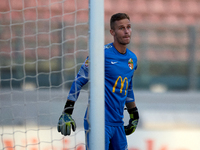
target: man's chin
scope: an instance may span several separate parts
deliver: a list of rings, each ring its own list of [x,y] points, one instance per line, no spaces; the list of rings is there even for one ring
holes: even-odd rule
[[[122,42],[119,44],[123,45],[126,45],[130,43],[130,41],[128,42]]]

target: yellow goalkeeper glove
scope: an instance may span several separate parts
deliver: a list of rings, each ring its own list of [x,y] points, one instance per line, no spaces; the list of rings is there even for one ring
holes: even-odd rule
[[[71,127],[72,129],[75,133],[76,128],[76,124],[74,120],[71,115],[72,115],[74,104],[75,103],[71,101],[67,101],[66,103],[64,112],[62,114],[59,119],[57,127],[58,132],[61,132],[61,134],[67,136],[65,135],[70,135],[71,133]]]
[[[58,132],[61,132],[61,134],[67,136],[65,135],[70,135],[71,133],[71,127],[74,132],[76,129],[76,124],[74,120],[73,119],[70,114],[64,113],[60,116],[57,127]]]
[[[129,109],[128,110],[130,117],[129,124],[126,126],[124,126],[125,131],[126,135],[130,135],[131,134],[135,131],[138,124],[139,119],[139,115],[137,107],[133,107],[135,108]]]

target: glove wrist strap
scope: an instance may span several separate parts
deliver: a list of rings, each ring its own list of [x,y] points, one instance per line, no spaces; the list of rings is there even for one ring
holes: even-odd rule
[[[131,119],[135,120],[133,119],[139,119],[139,115],[137,107],[135,107],[131,109],[128,109],[129,114]]]
[[[64,108],[64,113],[66,113],[72,115],[74,107],[75,102],[67,100],[67,101]]]

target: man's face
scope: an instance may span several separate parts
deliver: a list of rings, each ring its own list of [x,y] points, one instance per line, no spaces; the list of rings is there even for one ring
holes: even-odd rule
[[[127,19],[121,19],[123,20],[115,21],[114,25],[114,29],[111,29],[110,32],[114,37],[114,40],[120,44],[125,45],[129,44],[130,42],[132,30],[131,28],[131,24],[129,20]]]

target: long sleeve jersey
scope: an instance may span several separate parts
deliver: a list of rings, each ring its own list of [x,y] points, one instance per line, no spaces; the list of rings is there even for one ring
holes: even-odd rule
[[[105,124],[114,126],[123,125],[123,115],[125,103],[131,102],[135,101],[133,89],[132,84],[132,78],[134,74],[134,72],[137,68],[137,58],[135,54],[128,49],[126,49],[126,53],[124,54],[119,53],[115,48],[112,43],[105,45],[104,49],[105,55]],[[87,58],[81,67],[71,87],[68,97],[69,100],[76,101],[78,98],[81,88],[88,82],[89,78],[88,79],[89,65],[89,57],[87,57]]]

